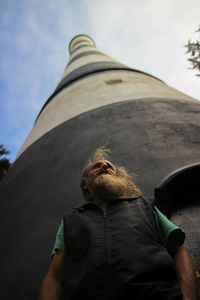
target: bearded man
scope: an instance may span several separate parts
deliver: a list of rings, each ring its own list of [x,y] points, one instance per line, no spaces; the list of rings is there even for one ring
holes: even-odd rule
[[[147,300],[196,300],[196,287],[195,272],[187,251],[182,246],[185,236],[181,229],[171,222],[149,201],[143,198],[140,191],[136,186],[131,175],[123,168],[118,168],[106,159],[106,152],[99,148],[84,169],[82,175],[81,186],[85,200],[83,204],[75,207],[64,216],[57,234],[55,243],[52,253],[53,258],[48,272],[42,283],[39,300],[53,300],[60,299],[77,300],[81,299],[94,300],[120,300],[124,299]]]

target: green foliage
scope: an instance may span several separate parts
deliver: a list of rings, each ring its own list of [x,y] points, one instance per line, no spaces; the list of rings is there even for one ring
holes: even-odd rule
[[[194,69],[198,70],[199,73],[195,74],[198,76],[200,76],[200,37],[199,36],[199,41],[197,38],[196,42],[191,42],[190,39],[185,47],[187,48],[187,52],[185,53],[190,53],[191,57],[187,59],[192,65],[193,66],[189,69]],[[200,34],[200,26],[199,24],[199,29],[196,31],[194,32],[199,32]]]
[[[1,156],[6,155],[10,153],[10,151],[6,150],[2,144],[0,144],[0,157],[1,157],[3,158],[0,158],[0,181],[1,181],[8,171],[8,170],[10,166],[11,165],[9,160],[5,157],[3,157]]]

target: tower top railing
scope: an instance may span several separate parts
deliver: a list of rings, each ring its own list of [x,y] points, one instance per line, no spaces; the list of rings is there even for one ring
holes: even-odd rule
[[[76,36],[70,41],[69,46],[69,51],[70,55],[78,48],[82,46],[91,46],[95,47],[95,43],[92,38],[87,35],[84,34],[80,34]]]

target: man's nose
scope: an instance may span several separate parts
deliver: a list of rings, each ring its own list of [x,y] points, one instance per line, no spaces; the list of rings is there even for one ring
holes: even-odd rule
[[[107,163],[102,163],[102,166],[100,166],[104,169],[107,169],[108,165],[107,167]]]

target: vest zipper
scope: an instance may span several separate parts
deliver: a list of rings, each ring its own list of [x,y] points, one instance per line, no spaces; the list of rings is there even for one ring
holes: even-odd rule
[[[109,294],[111,282],[110,273],[110,267],[108,253],[108,237],[107,220],[107,214],[108,213],[104,212],[104,233],[105,251],[105,293],[104,298],[105,300],[109,300]]]

